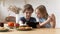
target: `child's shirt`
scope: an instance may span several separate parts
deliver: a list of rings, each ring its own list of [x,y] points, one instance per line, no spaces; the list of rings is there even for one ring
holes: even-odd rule
[[[36,19],[34,17],[30,17],[30,19],[28,20],[25,19],[25,17],[21,17],[21,19],[20,19],[23,23],[28,22],[36,22]]]
[[[36,23],[36,19],[34,17],[30,17],[30,19],[28,21],[25,17],[21,17],[20,20],[21,22],[22,20],[23,24],[28,23],[28,25],[34,28],[36,28],[36,24],[34,23]]]
[[[39,22],[42,23],[48,19],[42,18],[41,19],[40,17]],[[48,23],[44,25],[44,27],[49,28],[51,27],[50,23]]]

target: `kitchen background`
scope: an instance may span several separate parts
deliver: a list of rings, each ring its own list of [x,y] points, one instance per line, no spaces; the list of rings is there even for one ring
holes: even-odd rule
[[[60,28],[60,3],[59,5],[60,1],[60,0],[0,0],[0,21],[2,21],[9,15],[15,16],[16,14],[12,12],[10,12],[8,11],[8,7],[11,5],[17,5],[15,6],[19,7],[23,9],[23,6],[26,4],[31,4],[32,5],[34,9],[38,6],[41,5],[45,5],[48,13],[50,15],[52,13],[54,13],[56,17],[56,28]],[[19,13],[19,17],[22,17],[23,14],[22,11]],[[34,12],[32,16],[35,17],[35,13]]]

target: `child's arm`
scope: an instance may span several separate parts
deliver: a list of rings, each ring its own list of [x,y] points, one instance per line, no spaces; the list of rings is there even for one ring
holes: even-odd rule
[[[48,19],[42,23],[39,23],[40,27],[45,25],[46,24],[50,22],[51,17],[48,17]]]
[[[52,28],[55,28],[56,22],[55,15],[53,14],[50,16],[52,17],[50,23]]]

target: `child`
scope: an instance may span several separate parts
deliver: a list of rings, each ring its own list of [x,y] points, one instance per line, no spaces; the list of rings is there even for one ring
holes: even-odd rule
[[[37,17],[39,21],[39,27],[52,28],[50,27],[55,28],[55,17],[53,13],[50,17],[48,14],[46,9],[44,5],[41,5],[37,7],[36,10]]]
[[[20,22],[21,20],[20,25],[22,21],[23,25],[24,24],[26,23],[30,26],[34,28],[36,27],[34,26],[37,26],[32,24],[36,22],[36,20],[33,16],[32,18],[31,16],[34,10],[33,9],[32,5],[28,4],[27,3],[24,7],[24,12],[23,10],[24,17],[21,17]],[[29,23],[30,22],[32,23]]]

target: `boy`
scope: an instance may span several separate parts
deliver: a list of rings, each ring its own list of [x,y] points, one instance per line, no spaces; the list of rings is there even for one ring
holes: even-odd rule
[[[21,17],[20,22],[21,20],[20,25],[22,21],[23,24],[27,23],[26,24],[31,27],[36,28],[36,22],[35,24],[36,20],[33,16],[32,18],[31,16],[34,10],[33,9],[32,5],[28,4],[27,3],[24,7],[24,12],[23,10],[24,17]]]

